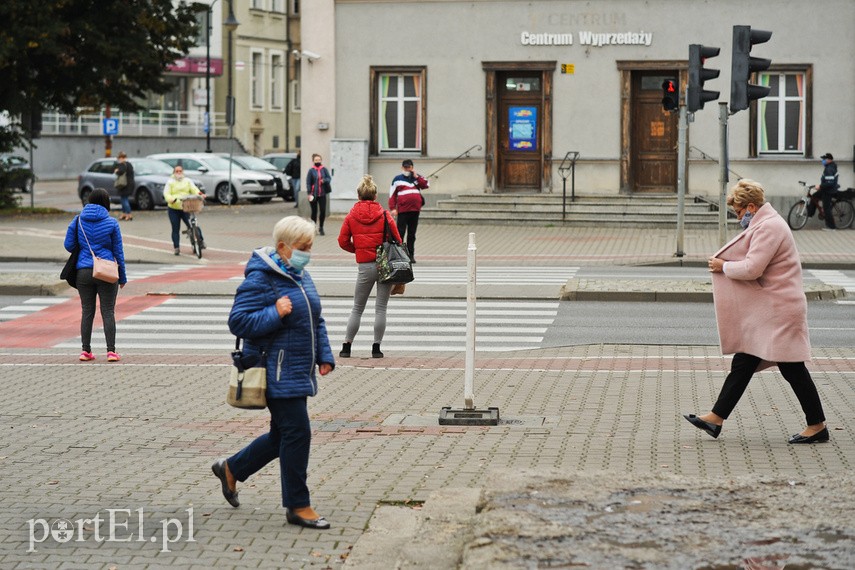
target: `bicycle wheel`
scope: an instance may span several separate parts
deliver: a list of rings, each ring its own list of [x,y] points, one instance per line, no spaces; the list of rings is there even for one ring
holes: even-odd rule
[[[200,260],[202,257],[202,236],[200,228],[197,226],[193,226],[191,233],[191,241],[193,246],[193,250],[196,255]]]
[[[841,229],[849,228],[852,224],[855,217],[855,209],[850,201],[843,200],[835,202],[832,208],[833,218],[836,228]]]
[[[804,200],[801,200],[793,205],[790,210],[787,218],[789,226],[794,230],[800,230],[807,224],[808,218],[807,205]]]

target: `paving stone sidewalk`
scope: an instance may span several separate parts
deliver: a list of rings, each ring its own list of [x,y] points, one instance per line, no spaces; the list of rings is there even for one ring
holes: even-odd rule
[[[817,446],[789,446],[785,440],[804,423],[797,402],[777,372],[764,372],[756,378],[719,440],[712,440],[685,422],[679,414],[707,409],[721,386],[728,364],[713,347],[592,345],[485,356],[476,362],[476,406],[498,406],[505,421],[497,427],[441,427],[431,423],[443,405],[462,405],[463,355],[459,353],[346,361],[321,382],[321,394],[309,402],[314,432],[309,482],[315,506],[333,523],[330,532],[313,532],[286,525],[280,502],[278,466],[271,465],[241,487],[241,508],[233,509],[224,502],[209,466],[214,459],[234,452],[267,427],[267,413],[234,410],[223,403],[226,366],[221,355],[128,353],[121,364],[77,363],[70,354],[55,350],[0,350],[0,380],[6,389],[0,416],[0,461],[4,484],[0,490],[0,568],[248,568],[333,568],[341,566],[363,533],[378,504],[428,500],[432,492],[452,487],[483,489],[492,471],[529,469],[537,472],[658,474],[693,479],[727,480],[744,475],[797,479],[851,472],[855,458],[855,437],[848,427],[855,413],[855,349],[817,349],[811,367],[826,409],[833,441]],[[75,521],[100,515],[108,520],[108,509],[118,509],[115,539],[132,537],[130,542],[96,541],[95,524]],[[62,544],[61,519],[74,528],[74,539]],[[59,534],[47,538],[39,518]],[[38,541],[28,553],[30,525]],[[146,513],[141,534],[138,528],[138,508]],[[108,523],[101,523],[101,539],[108,535]],[[194,542],[188,542],[192,514]],[[176,540],[164,548],[163,535]]]

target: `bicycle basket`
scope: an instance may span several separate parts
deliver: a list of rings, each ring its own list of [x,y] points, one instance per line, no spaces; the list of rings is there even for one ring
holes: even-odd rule
[[[184,212],[195,213],[200,212],[203,208],[204,200],[200,199],[186,199],[182,201],[182,209]]]

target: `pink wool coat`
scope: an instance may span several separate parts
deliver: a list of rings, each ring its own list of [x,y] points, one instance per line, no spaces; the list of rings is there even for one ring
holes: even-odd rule
[[[748,228],[721,248],[714,256],[727,262],[724,273],[712,273],[714,302],[722,354],[745,353],[756,356],[768,362],[761,369],[775,362],[804,362],[809,360],[811,351],[807,323],[807,303],[803,288],[800,260],[793,236],[785,220],[767,203],[758,209]]]

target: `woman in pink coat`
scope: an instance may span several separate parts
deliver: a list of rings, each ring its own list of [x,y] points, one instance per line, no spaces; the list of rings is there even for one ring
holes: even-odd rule
[[[727,201],[728,206],[735,211],[744,231],[724,246],[709,260],[720,343],[723,354],[734,353],[731,370],[710,413],[700,416],[689,414],[684,416],[690,423],[717,439],[722,426],[746,389],[754,373],[775,364],[794,391],[806,416],[807,428],[789,438],[790,444],[805,444],[827,442],[829,438],[822,406],[817,390],[805,365],[810,358],[810,346],[807,324],[807,305],[803,287],[800,260],[792,234],[784,220],[765,199],[763,188],[755,181],[743,179],[731,188]]]

